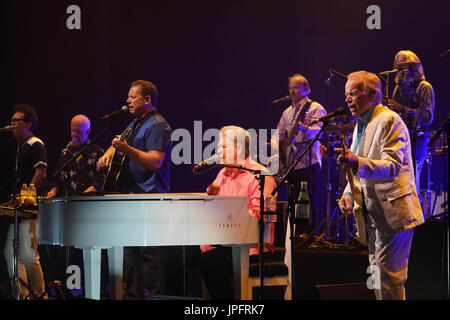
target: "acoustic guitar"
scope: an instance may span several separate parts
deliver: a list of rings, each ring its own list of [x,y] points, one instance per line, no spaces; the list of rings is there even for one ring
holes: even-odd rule
[[[104,192],[115,192],[117,187],[117,182],[120,175],[125,158],[124,154],[116,150],[115,149],[111,158],[105,179],[104,188],[103,187]],[[127,127],[120,135],[118,139],[121,141],[125,140],[131,130],[131,127]]]
[[[355,217],[356,237],[359,242],[364,245],[367,245],[366,223],[363,211],[363,203],[361,187],[360,181],[357,177],[355,178],[350,168],[345,168],[347,179],[349,183],[353,199],[353,212]],[[347,151],[347,147],[344,136],[341,136],[340,138],[342,145],[342,156],[345,156]]]

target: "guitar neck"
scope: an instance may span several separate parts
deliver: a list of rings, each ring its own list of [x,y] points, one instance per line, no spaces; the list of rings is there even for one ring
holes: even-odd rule
[[[347,179],[350,185],[351,191],[353,198],[354,199],[355,199],[356,191],[352,169],[348,168],[346,168],[345,171],[346,171]],[[345,142],[345,140],[343,136],[341,136],[342,150],[342,156],[345,156],[347,152],[347,146]]]

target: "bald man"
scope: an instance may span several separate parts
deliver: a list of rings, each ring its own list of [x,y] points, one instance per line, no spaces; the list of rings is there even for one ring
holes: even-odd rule
[[[82,114],[78,114],[73,117],[71,121],[71,140],[61,153],[57,163],[58,170],[77,153],[77,152],[88,144],[87,148],[83,151],[81,155],[57,175],[52,182],[52,187],[48,194],[49,198],[57,196],[69,196],[82,193],[99,191],[102,189],[104,180],[104,172],[97,170],[96,165],[97,161],[104,153],[103,149],[97,145],[90,142],[89,138],[90,130],[90,122],[89,118]]]

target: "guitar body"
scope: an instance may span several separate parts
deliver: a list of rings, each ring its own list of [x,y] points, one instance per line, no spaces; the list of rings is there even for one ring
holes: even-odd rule
[[[351,176],[349,177],[347,171],[347,178],[350,184],[350,179],[353,179],[353,184],[355,192],[352,192],[353,198],[353,212],[355,217],[356,237],[359,242],[364,245],[367,245],[366,222],[365,217],[363,211],[363,201],[362,197],[361,186],[357,177],[356,180],[350,170]]]
[[[119,178],[125,158],[124,154],[115,150],[109,164],[109,166],[106,174],[104,186],[103,191],[106,192],[116,192],[118,178]],[[126,138],[132,128],[129,127],[120,135],[119,140],[122,141]]]
[[[346,178],[349,183],[353,199],[353,211],[355,218],[355,225],[357,233],[356,237],[359,242],[364,245],[367,245],[367,241],[366,224],[365,217],[363,212],[363,208],[362,189],[360,181],[357,177],[355,178],[350,168],[346,168]],[[342,155],[345,156],[347,148],[345,141],[345,137],[341,136],[342,150]]]
[[[292,141],[292,140],[285,139],[286,142],[282,144],[280,142],[280,148],[279,152],[280,156],[280,162],[279,173],[280,175],[284,175],[287,171],[289,167],[293,162],[297,149],[293,143],[288,143]]]
[[[279,156],[280,162],[279,171],[279,175],[284,175],[296,159],[300,144],[295,144],[295,138],[299,133],[298,121],[304,121],[305,118],[312,103],[312,101],[308,99],[307,103],[304,105],[295,120],[294,125],[285,139],[280,142]]]

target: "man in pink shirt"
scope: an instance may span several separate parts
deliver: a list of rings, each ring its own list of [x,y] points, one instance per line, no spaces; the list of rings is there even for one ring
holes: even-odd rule
[[[212,297],[215,299],[233,299],[233,289],[229,278],[232,276],[232,254],[231,247],[205,245],[201,247],[202,254],[200,258],[199,265],[200,271]],[[208,186],[207,191],[209,195],[248,196],[248,213],[255,218],[260,219],[260,189],[259,184],[254,174],[242,169],[225,167],[220,171],[212,184]],[[245,129],[235,126],[228,126],[221,129],[217,151],[220,158],[220,163],[228,165],[239,166],[255,170],[263,170],[268,171],[265,167],[253,161],[249,155],[250,135]],[[265,176],[264,198],[267,198],[274,189],[276,184],[272,176]],[[273,252],[273,246],[274,224],[270,224],[270,229],[265,231],[270,233],[269,239],[264,244],[264,253]],[[255,246],[250,249],[250,259],[259,253],[259,247]]]

